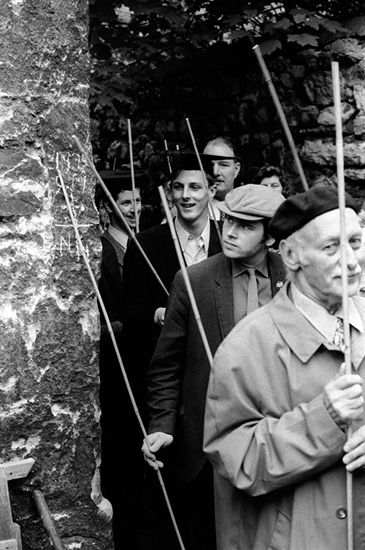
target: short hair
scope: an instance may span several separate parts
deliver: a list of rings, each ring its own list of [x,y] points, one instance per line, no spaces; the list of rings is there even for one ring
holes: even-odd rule
[[[264,165],[264,166],[260,168],[255,177],[253,183],[257,185],[261,184],[261,181],[265,178],[269,178],[273,176],[277,176],[280,180],[283,187],[284,187],[283,175],[282,171],[279,167],[272,165]]]
[[[172,172],[171,176],[170,185],[175,181],[180,173],[184,171],[200,171],[199,167],[196,170],[194,169],[189,170],[189,169],[182,167],[178,167]],[[211,173],[210,173],[206,170],[204,170],[205,177],[209,188],[211,188],[215,183],[214,179]]]
[[[233,151],[233,156],[239,158],[238,152],[236,147],[233,142],[229,139],[225,137],[221,136],[221,137],[214,138],[214,139],[208,142],[205,146],[205,148],[210,145],[217,145],[222,144],[226,146]],[[235,158],[236,162],[238,162]]]

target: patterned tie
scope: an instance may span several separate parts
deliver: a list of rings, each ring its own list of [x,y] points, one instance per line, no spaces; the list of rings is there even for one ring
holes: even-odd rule
[[[339,350],[343,352],[345,351],[344,332],[344,326],[342,318],[338,317],[337,318],[337,323],[334,336],[333,343],[337,346]]]
[[[249,279],[247,297],[247,314],[248,314],[255,310],[259,308],[258,295],[258,290],[256,277],[254,268],[248,268],[247,270],[249,274]]]

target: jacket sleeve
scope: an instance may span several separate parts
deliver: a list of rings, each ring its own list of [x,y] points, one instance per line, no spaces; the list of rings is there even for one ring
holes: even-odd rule
[[[150,433],[162,431],[173,435],[178,412],[186,355],[187,327],[190,305],[183,278],[182,273],[178,272],[172,285],[166,311],[165,320],[147,375],[148,397],[148,403],[151,420],[149,429]]]
[[[295,388],[289,388],[288,373],[292,359],[290,350],[281,339],[273,324],[266,324],[266,331],[257,326],[264,322],[263,316],[253,329],[248,328],[250,316],[235,327],[219,348],[215,357],[208,388],[205,421],[204,449],[217,471],[235,486],[253,496],[261,495],[299,482],[335,464],[343,454],[342,448],[346,439],[342,430],[334,423],[323,404],[320,384],[307,378],[304,384],[313,386],[312,397],[305,402],[295,404]]]

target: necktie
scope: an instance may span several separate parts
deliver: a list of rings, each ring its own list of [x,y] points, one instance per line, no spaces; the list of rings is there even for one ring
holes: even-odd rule
[[[344,352],[345,348],[344,337],[344,327],[342,318],[338,317],[337,318],[337,323],[334,336],[333,343],[337,346],[340,351]]]
[[[254,268],[248,268],[247,270],[249,274],[249,278],[247,298],[247,314],[248,314],[255,310],[259,308],[258,297],[258,290],[256,277]]]

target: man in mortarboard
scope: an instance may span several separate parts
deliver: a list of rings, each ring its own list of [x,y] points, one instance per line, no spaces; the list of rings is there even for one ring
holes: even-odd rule
[[[216,193],[213,202],[215,217],[219,220],[221,215],[218,207],[218,203],[224,200],[226,195],[234,188],[236,180],[240,171],[240,158],[233,143],[225,137],[218,137],[208,142],[204,149],[202,157],[212,163],[212,171],[214,180],[217,186]]]
[[[113,522],[114,542],[116,550],[127,547],[139,549],[137,538],[137,527],[140,521],[140,502],[142,493],[143,465],[135,445],[131,445],[121,456],[118,450],[120,425],[131,442],[139,432],[139,427],[129,403],[129,399],[105,320],[101,314],[100,356],[99,360],[100,374],[100,397],[102,437],[101,442],[102,457],[101,468],[101,485],[103,494],[113,505]],[[129,234],[122,219],[115,210],[109,198],[103,192],[103,204],[109,216],[110,223],[101,236],[102,248],[101,274],[99,282],[99,289],[110,320],[120,351],[122,351],[122,299],[124,258],[129,240]],[[136,188],[133,193],[130,172],[126,171],[101,171],[100,175],[104,181],[111,196],[119,207],[130,229],[134,232],[136,225],[136,220],[141,211],[141,196],[140,189],[144,180],[144,173],[135,171]]]
[[[203,436],[205,397],[209,378],[210,366],[190,303],[181,270],[175,277],[167,307],[166,318],[148,373],[148,401],[151,417],[149,435],[150,451],[144,443],[143,450],[150,465],[156,467],[156,452],[168,453],[163,457],[157,453],[157,459],[165,465],[164,472],[173,470],[176,487],[170,495],[187,550],[215,550],[214,504],[213,491],[213,471],[203,452]],[[247,185],[233,190],[227,194],[225,200],[219,203],[219,207],[225,214],[222,238],[223,252],[187,269],[201,318],[212,354],[238,321],[251,311],[269,302],[285,281],[285,274],[280,255],[268,250],[274,241],[269,235],[268,224],[276,209],[285,200],[280,194],[270,189],[253,185]],[[173,539],[169,546],[171,550],[176,548]]]

